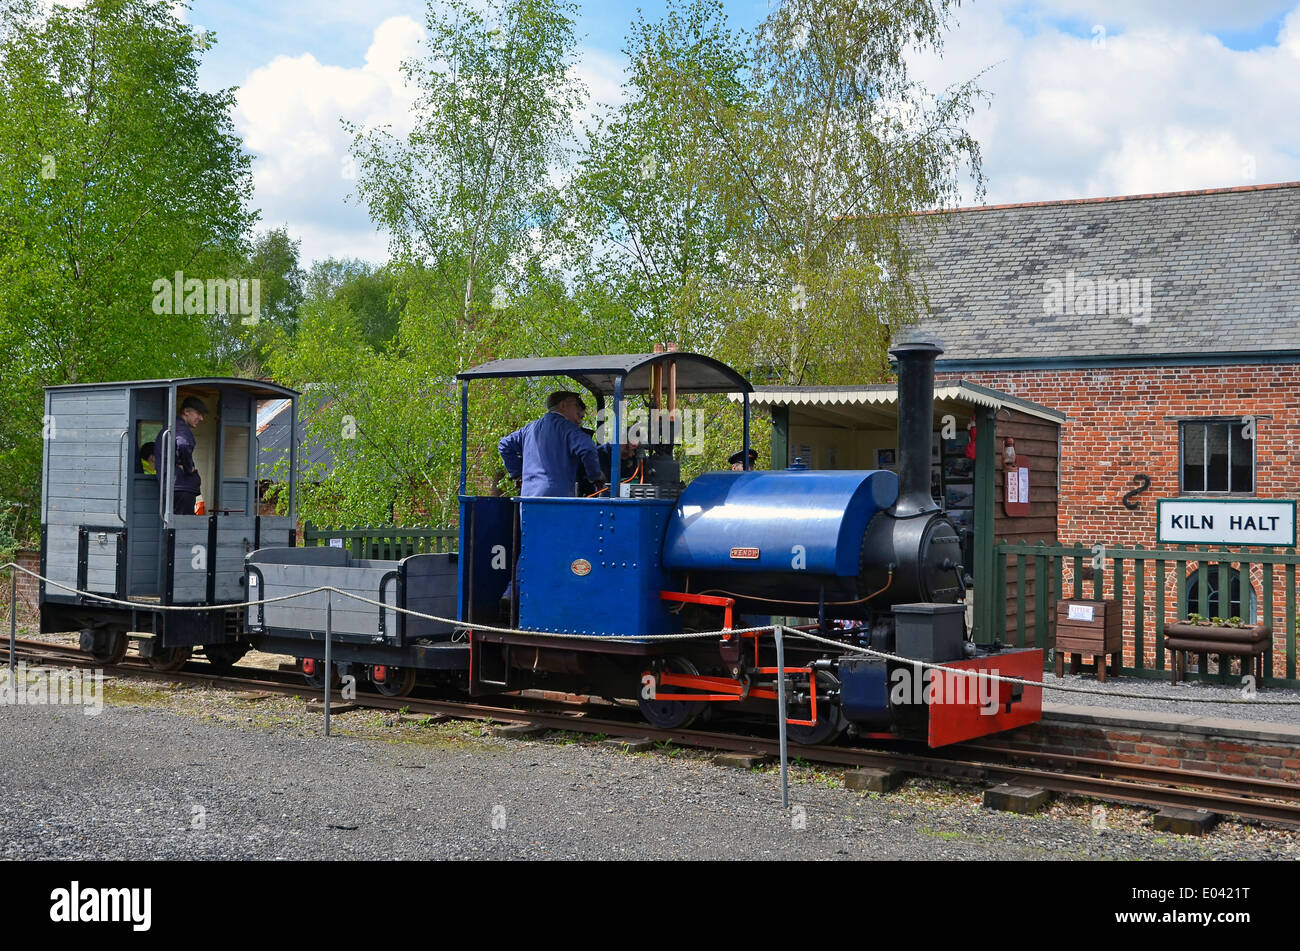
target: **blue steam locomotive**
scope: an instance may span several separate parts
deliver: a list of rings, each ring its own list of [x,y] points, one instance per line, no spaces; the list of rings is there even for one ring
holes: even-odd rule
[[[957,531],[929,494],[935,345],[911,342],[895,348],[900,384],[899,472],[786,470],[709,472],[683,484],[680,461],[690,420],[678,397],[695,393],[740,395],[745,459],[749,459],[750,383],[733,369],[705,355],[658,349],[652,354],[497,360],[460,373],[462,418],[459,551],[415,554],[397,561],[358,559],[343,548],[247,545],[237,598],[212,598],[223,579],[170,587],[206,593],[188,604],[236,605],[238,625],[178,625],[159,610],[168,598],[143,601],[124,591],[136,630],[124,632],[120,607],[108,622],[83,595],[56,594],[48,612],[51,630],[74,614],[83,626],[83,647],[103,656],[106,636],[139,637],[145,654],[170,659],[198,643],[220,667],[250,648],[295,656],[310,684],[323,684],[326,627],[337,671],[363,675],[383,694],[403,696],[419,681],[466,689],[472,696],[541,688],[636,700],[648,723],[674,729],[724,710],[775,718],[779,678],[784,679],[789,737],[798,744],[824,743],[842,734],[913,739],[937,746],[1028,724],[1041,717],[1041,688],[978,676],[982,673],[1041,681],[1042,651],[973,645],[964,632],[964,569]],[[565,377],[592,394],[614,461],[631,434],[636,444],[629,479],[617,480],[608,496],[519,498],[469,495],[466,482],[470,383],[517,377]],[[776,617],[810,636],[786,635],[784,667],[778,667],[772,630],[753,630]],[[163,573],[187,570],[164,533],[159,547],[171,559]],[[156,502],[173,534],[190,516],[168,516],[165,499]],[[279,600],[324,585],[357,596],[350,598],[320,592]],[[221,538],[220,510],[203,524]],[[186,381],[172,382],[172,407]],[[208,576],[230,567],[204,564]]]

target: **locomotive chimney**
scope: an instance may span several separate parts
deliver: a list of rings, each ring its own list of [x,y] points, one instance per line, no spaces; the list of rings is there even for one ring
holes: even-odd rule
[[[939,509],[931,494],[931,449],[933,434],[934,366],[936,357],[944,351],[933,343],[911,341],[901,343],[888,352],[896,358],[898,366],[898,416],[899,424],[898,469],[900,480],[899,497],[895,507],[895,515],[902,517]]]

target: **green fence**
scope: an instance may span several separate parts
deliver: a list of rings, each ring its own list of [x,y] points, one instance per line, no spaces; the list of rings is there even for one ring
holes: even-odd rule
[[[458,530],[420,526],[354,527],[318,527],[309,522],[304,525],[301,542],[305,546],[332,546],[348,548],[354,558],[384,560],[396,560],[418,553],[430,553],[455,552],[458,546]]]
[[[1002,543],[995,546],[993,595],[1006,601],[993,610],[993,637],[1017,646],[1054,647],[1056,602],[1064,598],[1120,601],[1124,610],[1126,654],[1131,648],[1134,663],[1122,666],[1122,674],[1148,678],[1168,677],[1173,658],[1165,654],[1164,625],[1195,612],[1205,617],[1239,617],[1266,623],[1273,631],[1273,649],[1265,654],[1263,686],[1300,687],[1296,672],[1297,634],[1296,574],[1300,559],[1295,549],[1262,551],[1182,546],[1154,549],[1075,545],[1071,547]],[[1229,683],[1228,663],[1220,663],[1218,673],[1210,673],[1206,655],[1198,653],[1199,665],[1187,678]],[[1217,596],[1227,590],[1229,598]]]

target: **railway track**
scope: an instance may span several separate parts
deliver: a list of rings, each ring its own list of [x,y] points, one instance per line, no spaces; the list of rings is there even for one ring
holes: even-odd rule
[[[1126,764],[1076,755],[1010,750],[969,744],[959,745],[960,755],[921,748],[885,750],[846,746],[804,746],[789,744],[789,755],[813,762],[853,768],[866,767],[898,769],[929,778],[988,783],[1009,782],[1107,802],[1146,807],[1200,809],[1242,819],[1300,828],[1300,787],[1276,780],[1256,779],[1143,764]],[[523,723],[554,730],[659,741],[708,750],[774,756],[780,752],[776,739],[742,733],[684,729],[661,730],[644,723],[635,709],[605,701],[551,700],[532,692],[495,698],[492,704],[412,695],[398,699],[359,691],[352,703],[376,709],[451,718]],[[143,661],[128,658],[113,671],[171,682],[203,684],[246,692],[321,697],[323,693],[306,685],[297,673],[236,667],[239,676],[209,674],[194,670],[198,663],[170,673],[153,670]],[[20,639],[16,644],[18,659],[36,663],[84,667],[96,666],[79,648]],[[8,660],[8,642],[0,642],[0,657]]]

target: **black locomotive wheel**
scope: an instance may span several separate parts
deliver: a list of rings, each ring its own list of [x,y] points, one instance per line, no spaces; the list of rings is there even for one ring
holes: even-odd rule
[[[155,654],[146,659],[151,668],[158,671],[167,672],[179,670],[192,656],[192,646],[179,646],[156,650]]]
[[[125,631],[96,631],[91,633],[98,634],[99,649],[88,651],[94,663],[103,666],[110,666],[120,664],[124,659],[127,651],[128,641]],[[82,631],[83,641],[89,629]]]
[[[687,726],[706,709],[707,703],[703,701],[665,700],[647,699],[644,693],[650,688],[643,684],[638,695],[638,703],[643,716],[651,725],[661,729],[675,729]],[[676,656],[668,658],[665,662],[665,667],[674,672],[698,676],[698,669],[684,657]],[[663,691],[677,693],[684,688],[668,687]]]
[[[227,673],[250,649],[245,645],[237,644],[204,645],[204,651],[208,662],[219,675]]]
[[[815,725],[803,725],[787,724],[787,737],[790,742],[802,745],[816,745],[830,742],[837,738],[847,725],[839,706],[831,704],[828,697],[830,691],[839,691],[840,683],[835,676],[825,671],[817,671],[816,678],[818,703],[817,708],[817,719]],[[792,707],[792,715],[801,719],[801,714]],[[806,717],[809,711],[806,704],[802,717]]]
[[[390,666],[386,668],[384,681],[371,681],[378,692],[385,696],[394,698],[407,696],[411,693],[416,683],[416,670],[412,668],[399,668]]]

